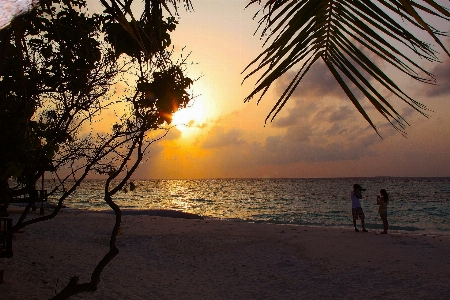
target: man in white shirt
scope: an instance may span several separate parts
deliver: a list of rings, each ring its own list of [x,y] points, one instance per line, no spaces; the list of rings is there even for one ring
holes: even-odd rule
[[[364,222],[365,216],[363,210],[361,206],[360,200],[362,197],[361,192],[366,190],[358,184],[354,184],[353,189],[351,193],[352,207],[352,211],[353,223],[355,230],[355,232],[359,232],[359,231],[356,226],[356,220],[359,218],[361,221],[362,228],[362,232],[368,232],[365,228]]]

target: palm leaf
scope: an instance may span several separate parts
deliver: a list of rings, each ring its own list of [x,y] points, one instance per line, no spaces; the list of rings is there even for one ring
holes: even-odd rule
[[[449,57],[450,53],[439,39],[447,35],[428,24],[424,17],[440,18],[446,21],[450,20],[450,9],[430,0],[415,1],[407,0],[348,0],[344,1],[330,0],[266,0],[263,5],[261,0],[252,0],[249,5],[258,4],[262,7],[254,17],[260,16],[258,29],[265,38],[264,49],[245,69],[246,74],[244,81],[259,74],[254,90],[244,99],[249,102],[255,95],[261,94],[258,103],[269,89],[273,82],[290,70],[299,69],[285,91],[276,102],[266,119],[272,121],[284,106],[313,64],[320,59],[324,62],[352,103],[378,134],[377,128],[358,99],[350,89],[350,84],[358,89],[377,111],[397,130],[404,134],[405,125],[409,125],[405,120],[374,86],[373,81],[427,117],[426,107],[406,94],[368,55],[374,55],[381,61],[388,64],[414,79],[424,83],[435,84],[435,77],[417,63],[415,59],[425,59],[432,62],[438,61],[437,52],[426,42],[418,38],[410,28],[426,32]],[[404,50],[409,48],[409,54]]]

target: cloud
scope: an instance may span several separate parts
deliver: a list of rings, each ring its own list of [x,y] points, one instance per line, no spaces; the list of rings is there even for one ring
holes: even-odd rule
[[[182,134],[180,130],[178,128],[174,127],[172,127],[164,138],[164,140],[176,140],[180,138]]]
[[[361,117],[352,104],[349,104],[340,99],[327,98],[323,99],[319,99],[298,100],[296,99],[292,101],[293,105],[286,109],[286,112],[283,116],[277,117],[273,123],[275,127],[282,128],[302,127],[295,130],[298,132],[302,132],[303,136],[307,132],[311,132],[313,128],[321,128],[328,127],[331,131],[328,132],[329,135],[336,134],[341,134],[345,132],[338,132],[337,129],[343,129],[349,127],[345,125],[355,122],[353,120]]]
[[[204,122],[200,123],[195,120],[190,120],[186,126],[188,127],[202,129],[207,127],[208,126],[207,122]]]
[[[348,97],[323,61],[319,59],[314,64],[308,71],[292,95],[292,97],[302,98],[307,97],[323,98],[329,96],[336,98],[348,99]],[[297,71],[288,71],[276,82],[276,93],[281,96],[297,73]],[[338,71],[343,79],[356,97],[358,99],[364,98],[363,94],[345,75]],[[369,60],[381,68],[386,65],[385,61],[375,54],[371,52],[365,51],[360,47],[362,52],[368,52],[366,54]],[[368,73],[360,66],[355,62],[353,62],[355,68],[370,81],[373,81]]]
[[[283,109],[288,113],[281,116],[278,116],[274,119],[273,124],[276,127],[283,128],[293,126],[297,124],[306,118],[308,118],[312,115],[317,113],[318,109],[318,103],[313,101],[307,101],[303,100],[291,99],[291,103],[295,103],[293,107],[285,108]]]
[[[247,166],[256,167],[271,165],[284,165],[307,162],[352,161],[371,154],[373,145],[381,140],[375,132],[347,98],[339,85],[323,63],[318,63],[316,68],[312,68],[290,99],[288,104],[269,126],[273,129],[265,139],[259,139],[259,142],[251,142],[253,135],[245,128],[238,129],[234,128],[228,130],[227,124],[235,124],[231,118],[220,120],[221,126],[216,126],[208,134],[208,138],[202,143],[202,148],[212,150],[214,157],[220,161],[223,168],[227,166],[231,168]],[[275,93],[282,93],[294,74],[290,72],[276,83]]]
[[[434,97],[444,95],[450,95],[450,59],[446,59],[444,62],[437,65],[430,72],[435,75],[437,79],[437,85],[427,85],[423,90],[424,94],[429,97]]]
[[[245,143],[241,138],[242,134],[241,130],[234,128],[227,130],[220,126],[214,126],[210,131],[206,140],[202,143],[201,147],[204,149],[221,148],[231,146],[239,146]]]
[[[301,81],[299,85],[291,96],[296,98],[303,97],[312,97],[320,98],[328,96],[344,95],[341,88],[325,64],[319,60],[312,67]],[[276,82],[276,93],[281,96],[296,74],[296,71],[289,71]]]
[[[290,164],[300,162],[311,162],[332,161],[336,161],[356,159],[361,157],[363,151],[357,151],[357,147],[355,145],[354,151],[349,151],[352,150],[341,142],[336,142],[322,146],[309,143],[289,143],[291,144],[282,143],[272,144],[278,139],[272,138],[267,140],[265,150],[272,150],[266,154],[266,158],[264,161],[269,164]]]
[[[278,127],[287,127],[302,121],[305,118],[311,117],[313,115],[323,119],[325,114],[330,122],[340,122],[348,118],[349,113],[356,110],[354,106],[346,95],[337,81],[323,62],[319,60],[314,65],[308,72],[302,80],[297,88],[292,94],[289,103],[295,102],[294,109],[290,109],[288,114],[281,117],[281,114],[274,119],[274,125]],[[277,96],[282,94],[296,74],[294,71],[289,71],[276,82],[275,92]],[[366,101],[364,96],[361,91],[354,86],[354,84],[346,80],[352,92],[362,104]],[[334,103],[346,103],[337,108]],[[373,105],[365,105],[365,109],[370,110]],[[334,107],[329,109],[329,102]],[[374,57],[373,60],[380,60]],[[285,107],[282,111],[287,109]]]
[[[275,166],[283,168],[290,168],[298,164],[322,162],[352,162],[374,155],[378,145],[382,140],[350,101],[327,68],[322,62],[318,62],[309,72],[292,95],[288,103],[270,125],[266,125],[269,129],[259,131],[245,122],[245,127],[236,128],[235,126],[243,123],[235,121],[244,113],[233,114],[218,120],[203,142],[200,142],[201,147],[210,151],[211,165],[220,164],[217,169],[228,170],[234,174],[239,171],[242,176],[254,170],[261,170],[268,166]],[[374,116],[377,122],[381,120],[379,129],[384,138],[398,134],[386,120],[371,106],[366,105],[367,112]],[[275,83],[274,93],[271,97],[276,97],[282,93],[296,73],[288,72]],[[412,110],[407,108],[403,111],[407,116]],[[355,90],[355,95],[359,95]]]
[[[304,125],[294,127],[288,130],[286,134],[282,135],[268,137],[263,148],[263,157],[260,161],[269,164],[288,164],[300,162],[314,162],[355,160],[372,153],[371,146],[381,139],[371,130],[366,127],[352,129],[340,124],[334,124],[329,128],[318,129],[317,127]],[[336,135],[333,131],[344,132],[346,134]]]
[[[299,100],[293,97],[292,104],[286,110],[285,114],[276,120],[270,134],[259,142],[250,142],[255,133],[249,133],[247,128],[235,129],[237,128],[227,129],[226,124],[236,124],[228,119],[222,119],[219,126],[215,126],[208,134],[207,138],[202,144],[202,148],[211,150],[215,161],[220,161],[221,169],[246,168],[256,168],[271,165],[286,165],[305,162],[317,162],[350,161],[372,154],[372,145],[381,141],[375,132],[351,104],[328,97],[322,98]],[[264,134],[264,130],[257,134]]]

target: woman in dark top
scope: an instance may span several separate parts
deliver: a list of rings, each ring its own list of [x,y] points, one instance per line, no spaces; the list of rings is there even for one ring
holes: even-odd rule
[[[383,234],[387,234],[388,229],[387,210],[387,205],[389,201],[389,196],[385,189],[381,189],[380,191],[380,195],[377,196],[377,203],[379,206],[379,214],[381,219],[383,223],[383,228],[384,230],[380,233]]]

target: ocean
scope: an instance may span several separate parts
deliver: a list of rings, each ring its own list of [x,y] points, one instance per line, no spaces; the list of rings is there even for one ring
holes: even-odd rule
[[[382,230],[382,225],[376,203],[376,196],[382,188],[386,189],[391,197],[388,207],[389,232],[437,235],[450,235],[450,178],[414,178],[376,177],[372,178],[289,179],[212,179],[190,180],[132,180],[136,188],[132,191],[124,191],[117,194],[114,199],[122,209],[131,210],[164,209],[177,210],[197,214],[206,218],[282,224],[289,224],[315,226],[326,226],[352,229],[350,193],[355,182],[367,189],[364,193],[361,202],[366,218],[366,226],[369,230]],[[102,180],[87,180],[65,203],[68,209],[107,210],[110,209],[102,199],[103,184]]]

